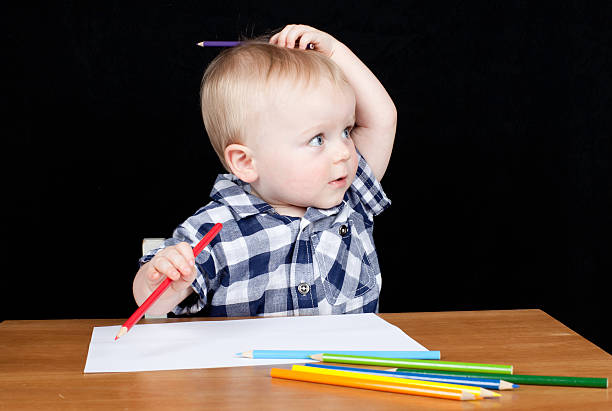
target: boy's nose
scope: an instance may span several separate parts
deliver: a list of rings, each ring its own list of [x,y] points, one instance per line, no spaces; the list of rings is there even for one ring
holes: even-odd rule
[[[345,143],[341,141],[337,143],[334,152],[334,163],[348,160],[350,157],[350,150],[346,143]]]

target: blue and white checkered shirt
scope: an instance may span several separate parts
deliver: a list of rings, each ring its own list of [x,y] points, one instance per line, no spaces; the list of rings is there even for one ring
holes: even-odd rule
[[[363,157],[359,154],[359,162],[355,180],[345,194],[342,203],[330,209],[308,208],[303,218],[279,215],[270,205],[250,193],[250,186],[231,174],[219,175],[210,194],[212,201],[189,218],[174,231],[172,238],[165,240],[163,248],[184,241],[194,246],[217,222],[223,223],[223,229],[201,253],[196,259],[197,276],[192,285],[195,293],[172,311],[176,314],[198,313],[214,316],[267,316],[312,315],[377,312],[381,283],[381,275],[373,238],[373,218],[391,204]],[[159,249],[141,257],[140,264],[150,260]]]

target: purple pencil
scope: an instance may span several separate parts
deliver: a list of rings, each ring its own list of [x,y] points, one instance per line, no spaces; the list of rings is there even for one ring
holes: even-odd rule
[[[204,47],[232,47],[237,45],[240,44],[240,41],[204,41],[196,44],[199,46]]]
[[[197,43],[198,46],[203,47],[233,47],[238,45],[242,42],[238,41],[203,41],[199,43]],[[310,50],[312,50],[315,48],[314,44],[310,43],[309,43],[306,48]]]

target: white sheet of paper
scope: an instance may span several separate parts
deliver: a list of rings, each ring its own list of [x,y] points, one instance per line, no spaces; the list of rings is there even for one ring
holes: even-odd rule
[[[125,335],[118,340],[114,339],[121,326],[95,327],[93,331],[84,372],[88,373],[103,372],[124,372],[225,367],[278,364],[305,363],[310,360],[249,359],[236,357],[236,353],[258,349],[343,350],[427,350],[423,346],[407,335],[397,327],[372,314],[351,314],[345,315],[290,317],[219,321],[205,321],[136,325]]]

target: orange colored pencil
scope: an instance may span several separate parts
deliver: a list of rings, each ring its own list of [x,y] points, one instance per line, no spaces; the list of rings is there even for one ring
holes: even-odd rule
[[[115,338],[115,341],[128,332],[142,317],[149,308],[169,286],[172,281],[170,278],[166,278],[142,304],[128,319],[123,325]],[[222,224],[218,223],[213,226],[213,227],[198,243],[193,249],[194,258],[203,250],[218,233],[222,229]]]
[[[396,383],[344,377],[311,373],[296,371],[285,369],[272,368],[270,373],[273,378],[277,378],[341,386],[381,391],[398,393],[421,396],[458,400],[473,400],[477,399],[475,395],[469,392],[459,391],[455,392],[438,390],[434,388],[419,388]]]
[[[350,378],[355,378],[378,381],[395,383],[410,386],[417,388],[424,388],[450,392],[469,392],[473,394],[479,399],[499,397],[500,395],[484,388],[464,385],[443,383],[437,382],[394,377],[386,375],[368,374],[362,372],[346,371],[335,369],[328,369],[302,365],[293,365],[292,370],[296,371],[327,375],[332,375]]]

